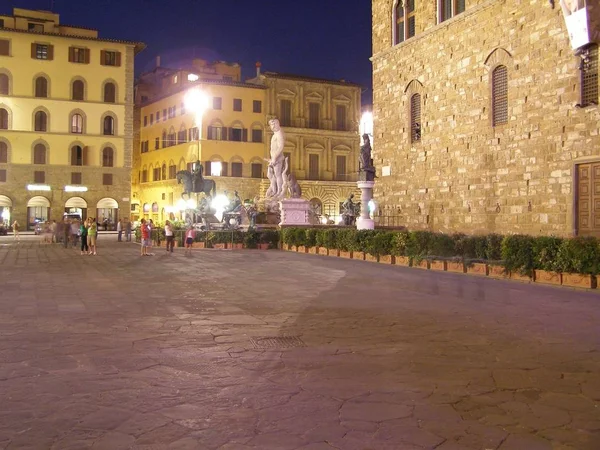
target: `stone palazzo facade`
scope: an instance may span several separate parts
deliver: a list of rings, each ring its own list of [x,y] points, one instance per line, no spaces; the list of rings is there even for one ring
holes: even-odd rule
[[[559,1],[435,0],[372,0],[373,18],[374,160],[378,170],[375,194],[381,217],[394,217],[410,229],[474,233],[524,233],[538,235],[600,235],[600,112],[598,104],[598,47],[593,43],[573,52]],[[599,34],[600,4],[588,1],[591,36]]]

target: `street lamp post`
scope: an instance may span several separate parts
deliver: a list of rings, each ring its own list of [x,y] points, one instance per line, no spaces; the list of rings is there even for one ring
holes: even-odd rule
[[[198,161],[200,161],[200,155],[201,145],[200,141],[202,137],[202,123],[203,115],[209,106],[209,98],[203,91],[198,88],[193,88],[188,91],[184,98],[184,103],[187,111],[192,111],[195,115],[195,121],[194,121],[198,131],[197,135],[198,145]]]
[[[194,122],[198,131],[197,132],[197,140],[198,148],[197,162],[193,165],[193,169],[197,170],[196,164],[200,165],[201,152],[202,122],[203,116],[209,105],[209,98],[200,88],[191,88],[186,94],[184,98],[184,103],[187,111],[189,111],[195,114],[195,118]],[[198,204],[198,193],[196,193],[196,208]],[[190,206],[189,200],[187,205]]]

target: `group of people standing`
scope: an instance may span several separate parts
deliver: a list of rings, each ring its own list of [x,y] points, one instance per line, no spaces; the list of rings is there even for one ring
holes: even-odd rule
[[[79,234],[81,238],[81,255],[87,254],[90,255],[97,255],[97,242],[98,226],[96,220],[91,218],[89,218],[80,224]]]

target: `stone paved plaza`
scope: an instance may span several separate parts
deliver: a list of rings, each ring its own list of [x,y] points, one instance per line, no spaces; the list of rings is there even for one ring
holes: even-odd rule
[[[196,251],[192,256],[155,249],[156,256],[141,258],[136,244],[110,242],[114,237],[100,235],[98,256],[80,256],[77,251],[25,238],[16,245],[9,236],[0,239],[0,449],[153,449],[411,450],[415,449],[600,450],[600,294],[278,251]]]

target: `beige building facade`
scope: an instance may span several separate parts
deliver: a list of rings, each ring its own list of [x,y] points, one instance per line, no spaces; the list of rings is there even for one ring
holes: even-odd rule
[[[33,229],[37,221],[62,220],[64,213],[76,213],[84,217],[97,217],[99,221],[106,219],[114,225],[121,213],[128,217],[130,206],[130,179],[133,136],[133,102],[134,56],[144,48],[140,43],[100,38],[97,31],[81,27],[61,24],[58,14],[14,8],[12,16],[0,16],[0,208],[3,221],[12,223],[16,219],[22,229]]]
[[[585,46],[576,54],[572,51],[559,2],[540,0],[509,2],[498,0],[372,0],[373,22],[374,158],[378,171],[375,193],[381,221],[391,217],[411,229],[426,229],[445,232],[554,234],[563,236],[578,235],[600,235],[600,110],[598,104],[598,48],[596,43]],[[599,34],[600,8],[595,4],[587,7],[592,37]]]
[[[242,83],[240,66],[234,63],[193,60],[189,67],[172,69],[159,66],[139,78],[136,88],[136,138],[132,182],[132,219],[144,217],[163,223],[168,217],[178,217],[183,185],[177,183],[176,173],[181,170],[189,170],[197,159],[202,163],[205,177],[216,181],[217,195],[227,192],[230,198],[236,190],[242,200],[264,196],[269,185],[266,175],[267,167],[264,159],[269,157],[271,134],[268,123],[271,118],[278,117],[286,135],[285,153],[290,163],[288,169],[299,181],[305,198],[311,201],[316,212],[336,220],[340,213],[340,205],[356,187],[359,146],[358,125],[360,110],[360,87],[350,83],[257,71],[255,78]],[[197,115],[186,105],[185,98],[189,90],[198,90],[208,98],[208,107],[202,116],[202,128],[198,142]]]

